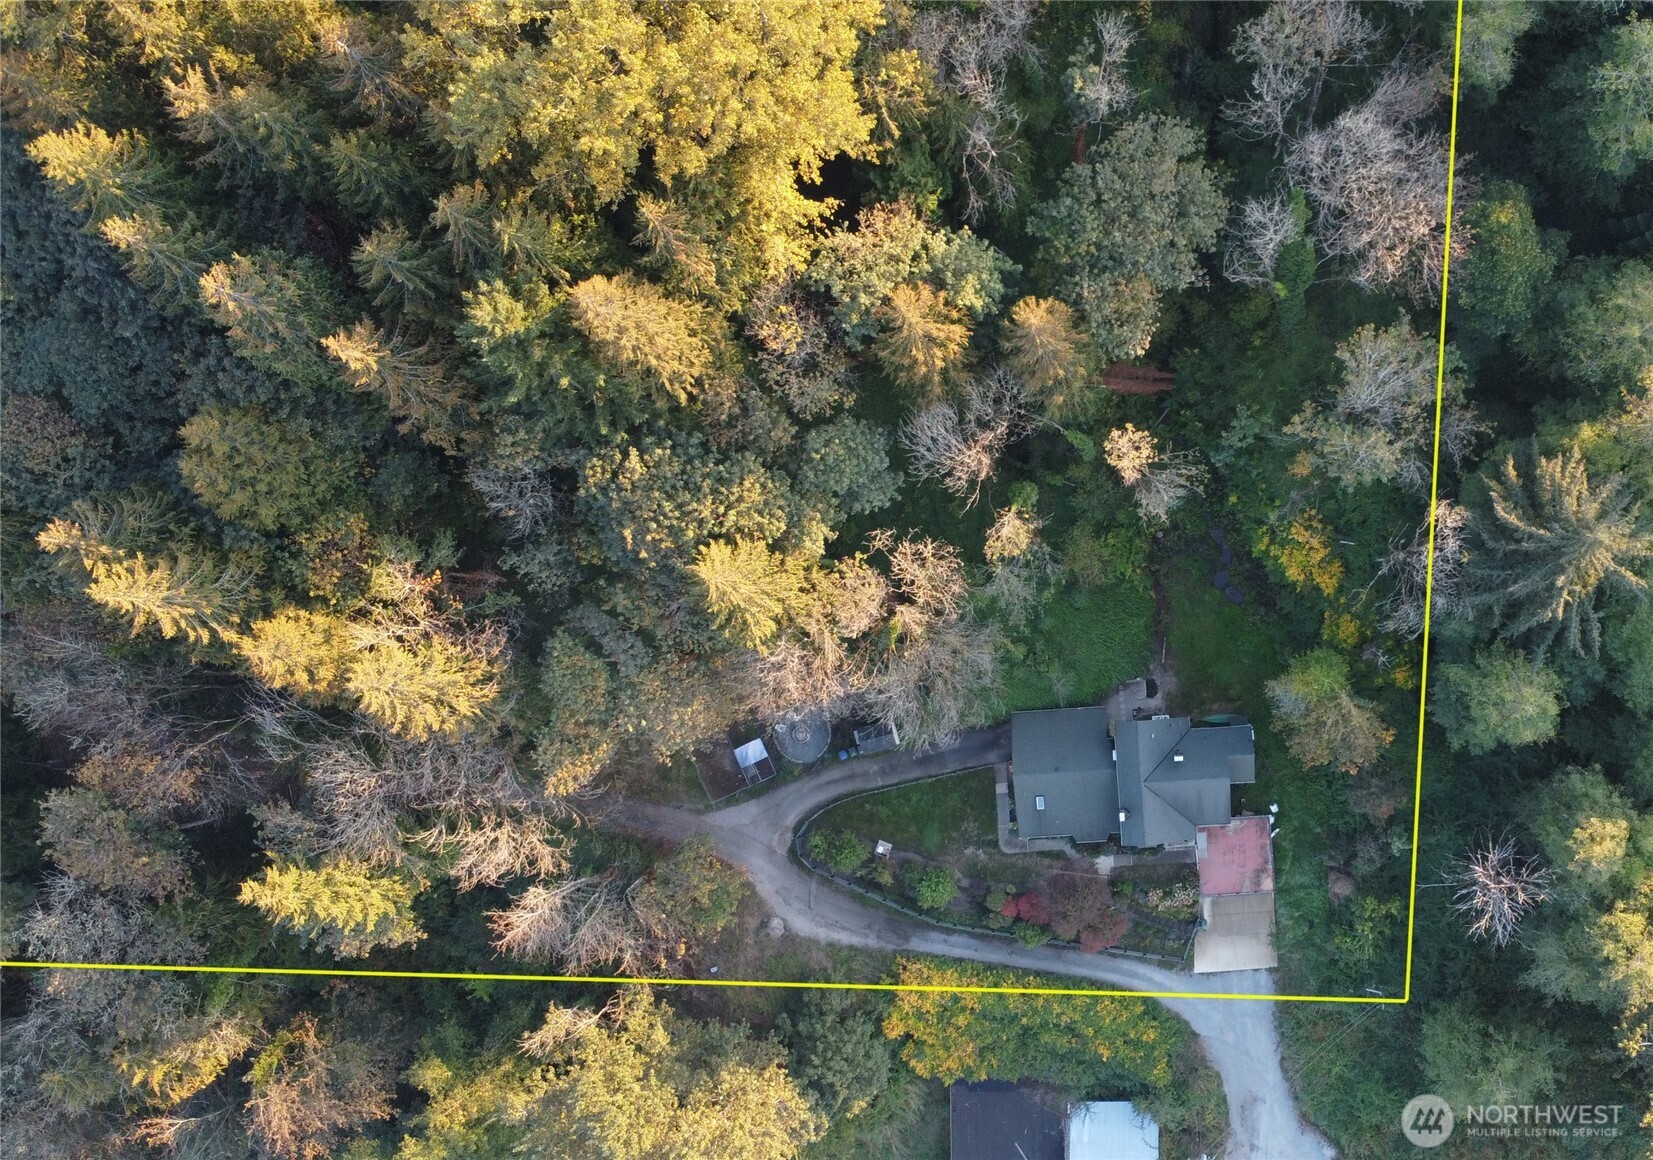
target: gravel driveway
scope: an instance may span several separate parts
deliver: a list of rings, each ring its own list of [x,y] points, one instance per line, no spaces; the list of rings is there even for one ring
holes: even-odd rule
[[[991,937],[933,927],[896,912],[871,905],[834,888],[790,860],[788,848],[796,825],[816,810],[846,794],[911,781],[940,772],[975,768],[1009,759],[1007,726],[969,733],[954,747],[924,756],[898,752],[832,766],[745,803],[710,813],[698,813],[640,802],[619,802],[592,820],[677,841],[699,831],[711,837],[724,858],[744,869],[759,897],[794,933],[821,941],[895,951],[938,955],[1089,980],[1120,989],[1266,996],[1274,991],[1271,974],[1260,971],[1201,976],[1170,972],[1147,963],[1053,947],[1028,947]],[[1229,1160],[1329,1160],[1335,1150],[1302,1122],[1282,1069],[1273,1003],[1265,999],[1178,999],[1158,1000],[1190,1024],[1222,1079],[1230,1115]]]

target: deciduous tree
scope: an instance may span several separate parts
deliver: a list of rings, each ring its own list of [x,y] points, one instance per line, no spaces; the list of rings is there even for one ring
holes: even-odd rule
[[[1382,331],[1368,324],[1336,349],[1342,368],[1341,382],[1328,400],[1306,404],[1285,427],[1286,436],[1303,443],[1311,471],[1322,471],[1349,487],[1382,481],[1422,491],[1430,480],[1435,430],[1437,353],[1433,342],[1413,333],[1405,317]],[[1441,384],[1440,448],[1454,461],[1461,461],[1484,428],[1465,399],[1462,365],[1453,346],[1446,347],[1446,372]]]
[[[1318,649],[1295,657],[1285,674],[1267,683],[1267,693],[1278,720],[1285,726],[1287,744],[1294,757],[1306,766],[1334,766],[1353,775],[1376,761],[1395,736],[1395,731],[1384,723],[1375,704],[1356,695],[1351,691],[1348,661],[1330,649]]]
[[[252,1138],[269,1154],[282,1160],[314,1160],[336,1154],[345,1134],[392,1115],[393,1073],[388,1061],[368,1045],[322,1029],[313,1016],[303,1014],[277,1033],[257,1057],[247,1077],[251,1090],[247,1104]]]
[[[1091,335],[1105,359],[1132,359],[1145,353],[1156,326],[1158,295],[1201,283],[1205,279],[1195,254],[1212,246],[1228,210],[1217,176],[1201,161],[1202,139],[1198,130],[1183,122],[1154,114],[1126,123],[1099,146],[1094,161],[1069,168],[1057,197],[1035,209],[1027,228],[1044,242],[1039,255],[1057,272],[1059,295],[1081,308]]]
[[[1450,746],[1477,754],[1486,753],[1500,745],[1518,746],[1546,742],[1554,736],[1559,724],[1562,682],[1555,672],[1505,648],[1495,646],[1479,653],[1471,664],[1446,664],[1433,671],[1432,708],[1435,719],[1445,728]]]
[[[159,899],[184,893],[188,885],[188,858],[177,835],[124,810],[94,789],[78,788],[52,791],[41,804],[41,845],[52,860],[72,877],[117,896],[148,896]]]

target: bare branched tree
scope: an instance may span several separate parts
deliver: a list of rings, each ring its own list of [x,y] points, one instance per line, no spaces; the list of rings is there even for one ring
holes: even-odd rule
[[[972,11],[946,6],[922,9],[911,23],[907,44],[931,70],[942,88],[965,102],[969,111],[961,128],[959,143],[964,191],[963,217],[975,223],[990,206],[1002,210],[1014,204],[1017,190],[1012,176],[1020,143],[1018,131],[1022,117],[1004,92],[1009,66],[1017,58],[1036,63],[1038,51],[1027,33],[1039,5],[1032,0],[993,0]]]
[[[501,457],[494,460],[480,460],[472,467],[466,479],[482,498],[491,516],[501,524],[512,538],[526,539],[544,532],[559,513],[561,502],[551,477],[549,464],[535,459]]]
[[[1466,534],[1469,523],[1469,511],[1445,498],[1437,502],[1435,522],[1435,546],[1432,583],[1428,585],[1431,595],[1432,616],[1444,620],[1470,615],[1468,596],[1463,574],[1468,557]],[[1429,579],[1428,523],[1421,524],[1411,543],[1395,548],[1382,562],[1379,575],[1393,577],[1395,590],[1382,604],[1384,629],[1407,639],[1418,639],[1423,630],[1426,583]]]
[[[1062,76],[1069,103],[1080,123],[1099,124],[1134,104],[1139,95],[1130,82],[1125,70],[1125,60],[1138,35],[1124,15],[1115,10],[1095,16],[1093,36],[1085,47],[1070,58],[1070,69]]]
[[[1361,328],[1336,350],[1343,367],[1340,381],[1326,400],[1306,404],[1284,429],[1287,436],[1302,441],[1312,466],[1349,487],[1380,481],[1422,491],[1431,477],[1436,408],[1436,351],[1434,342],[1415,334],[1404,317],[1383,331],[1369,325]],[[1447,347],[1448,370],[1441,380],[1441,448],[1454,463],[1461,463],[1485,427],[1467,401],[1455,349]]]
[[[1514,938],[1525,916],[1549,897],[1550,870],[1540,866],[1536,857],[1519,855],[1514,839],[1505,835],[1468,850],[1448,868],[1444,884],[1455,888],[1453,910],[1465,919],[1472,939],[1489,939],[1502,948]]]
[[[550,1058],[564,1045],[579,1038],[583,1033],[607,1021],[613,1022],[621,1009],[620,995],[616,994],[602,1008],[596,1009],[565,1007],[555,1004],[550,1005],[540,1027],[522,1036],[519,1042],[521,1052],[542,1059]]]
[[[997,691],[1002,637],[995,625],[965,614],[925,625],[922,632],[908,635],[871,677],[863,698],[871,711],[881,720],[894,726],[905,743],[918,747],[947,745],[981,716],[981,707]]]
[[[1244,203],[1231,230],[1224,260],[1224,274],[1230,281],[1248,285],[1269,285],[1274,282],[1277,262],[1284,247],[1301,239],[1304,233],[1303,226],[1281,193],[1264,198],[1251,198]]]
[[[519,877],[545,878],[561,874],[569,867],[566,842],[548,826],[545,818],[536,814],[490,811],[478,818],[442,818],[412,839],[437,855],[456,850],[457,854],[447,870],[461,891],[484,885],[495,886]]]
[[[1326,253],[1347,259],[1351,281],[1369,289],[1399,287],[1423,302],[1438,297],[1444,248],[1448,153],[1445,140],[1437,133],[1416,129],[1413,122],[1435,104],[1441,83],[1438,72],[1394,66],[1364,102],[1343,112],[1328,126],[1309,129],[1291,143],[1286,156],[1287,171],[1294,183],[1302,187],[1315,207],[1314,231]],[[1465,224],[1453,221],[1454,252],[1467,252],[1469,237]],[[1454,209],[1460,214],[1470,191],[1461,181]]]
[[[746,332],[756,343],[758,367],[766,382],[781,395],[795,414],[804,419],[822,417],[851,398],[849,366],[841,342],[826,317],[801,294],[793,280],[771,281],[760,288],[748,302]]]
[[[559,961],[566,969],[577,972],[598,965],[610,965],[623,974],[638,974],[648,962],[643,938],[633,922],[623,887],[610,873],[530,886],[507,910],[488,912],[496,949],[523,960]]]
[[[999,453],[1025,431],[1028,416],[1021,382],[1001,367],[968,381],[959,402],[941,401],[918,412],[903,425],[899,442],[911,454],[917,475],[937,480],[946,490],[965,499],[972,506],[979,497],[982,485],[995,473]]]
[[[1124,427],[1112,430],[1104,444],[1104,458],[1119,474],[1123,482],[1132,489],[1143,517],[1152,521],[1165,522],[1173,510],[1190,495],[1200,493],[1208,474],[1207,469],[1189,452],[1160,450],[1152,434],[1127,423]]]
[[[1171,512],[1190,496],[1201,493],[1208,477],[1208,469],[1196,459],[1194,453],[1185,451],[1167,451],[1162,453],[1134,489],[1139,508],[1148,520],[1163,523],[1168,519]]]
[[[1234,51],[1237,58],[1255,67],[1250,90],[1244,98],[1228,103],[1223,112],[1243,136],[1282,144],[1298,124],[1310,122],[1331,68],[1363,62],[1378,40],[1378,31],[1349,0],[1279,0],[1239,30]],[[1306,99],[1299,121],[1292,115]]]

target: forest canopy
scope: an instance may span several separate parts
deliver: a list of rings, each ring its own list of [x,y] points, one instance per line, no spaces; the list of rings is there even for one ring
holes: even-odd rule
[[[1348,1031],[1318,1008],[1280,1017],[1305,1111],[1349,1154],[1382,1153],[1405,1098],[1429,1087],[1470,1100],[1577,1089],[1646,1104],[1653,790],[1653,27],[1644,4],[1466,3],[1455,85],[1451,6],[1324,0],[1182,5],[826,0],[350,4],[339,0],[26,0],[0,9],[0,320],[5,948],[27,960],[560,971],[664,977],[765,945],[750,883],[709,838],[648,842],[604,823],[617,801],[705,809],[704,753],[800,720],[889,728],[909,750],[940,749],[1014,711],[1094,703],[1157,661],[1179,677],[1178,712],[1252,720],[1259,740],[1254,812],[1275,803],[1282,992],[1399,994],[1418,859],[1413,1004]],[[863,1155],[935,1121],[938,1082],[990,1076],[1152,1102],[1186,1155],[1220,1146],[1186,1029],[1159,1006],[1112,1000],[979,1006],[947,995],[766,1007],[643,991],[455,989],[46,971],[20,981],[3,1014],[19,1053],[0,1078],[17,1155],[496,1156],[566,1145],[577,1156],[699,1155],[713,1122],[742,1156]],[[867,956],[858,979],[1016,982],[1017,972]],[[1424,802],[1413,803],[1419,697],[1426,704]],[[1342,1059],[1390,1061],[1356,1083]],[[959,884],[930,874],[938,913]]]

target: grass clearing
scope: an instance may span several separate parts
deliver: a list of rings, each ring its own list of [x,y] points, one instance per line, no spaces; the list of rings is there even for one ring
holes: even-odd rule
[[[1005,712],[1099,703],[1118,683],[1144,674],[1152,653],[1153,597],[1146,584],[1116,584],[1094,589],[1064,588],[1054,592],[1034,625],[1013,636],[1001,707]]]
[[[978,769],[870,794],[831,807],[815,822],[816,829],[845,829],[868,838],[869,843],[882,838],[897,848],[931,857],[963,847],[997,844],[993,770]]]
[[[1256,718],[1265,706],[1264,684],[1284,669],[1287,660],[1284,642],[1267,628],[1255,612],[1233,604],[1202,575],[1186,568],[1168,574],[1164,583],[1169,607],[1166,630],[1168,647],[1176,656],[1179,683],[1178,709],[1193,715],[1229,710],[1242,712]]]

